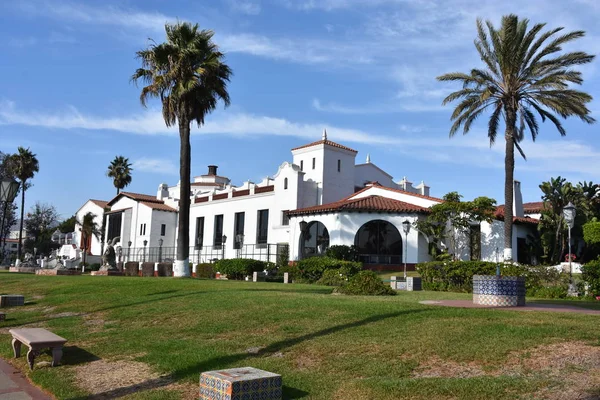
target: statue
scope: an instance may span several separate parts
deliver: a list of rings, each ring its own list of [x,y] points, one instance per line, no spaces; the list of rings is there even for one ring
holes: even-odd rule
[[[38,266],[32,254],[28,252],[26,252],[24,256],[23,261],[19,264],[19,268],[20,267],[37,268]]]
[[[102,257],[103,264],[100,269],[100,271],[117,271],[116,254],[114,246],[120,239],[120,237],[116,237],[111,240],[107,242],[107,246]]]

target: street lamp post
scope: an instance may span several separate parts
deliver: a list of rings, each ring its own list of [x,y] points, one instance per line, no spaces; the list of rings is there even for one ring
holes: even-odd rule
[[[132,241],[128,241],[128,249],[127,258],[127,262],[130,262],[131,260],[131,249]]]
[[[163,239],[161,238],[160,237],[158,241],[159,243],[159,250],[158,261],[159,263],[162,262],[162,251]]]
[[[4,206],[1,224],[0,227],[0,238],[3,244],[5,243],[4,232],[4,227],[6,215],[8,209],[8,205],[11,204],[14,200],[18,191],[20,184],[12,179],[2,179],[0,186],[0,201],[4,202]],[[4,252],[4,245],[2,248]]]
[[[227,237],[228,236],[224,235],[222,237],[222,259],[225,259],[225,247],[227,239]]]
[[[402,223],[404,232],[405,234],[405,238],[404,259],[404,279],[406,282],[407,276],[407,254],[408,246],[407,244],[408,234],[410,231],[411,224],[409,220],[404,220]]]
[[[143,253],[143,262],[146,262],[146,248],[148,241],[146,240],[144,240],[143,243],[144,248]]]
[[[237,234],[236,236],[236,240],[238,248],[238,253],[237,257],[240,258],[241,258],[243,245],[244,241],[244,235],[242,234]]]
[[[572,264],[571,241],[571,230],[574,226],[576,213],[576,208],[570,201],[563,209],[563,215],[566,222],[568,226],[568,244],[569,272],[569,281],[568,296],[577,296],[578,294],[575,287],[574,287],[572,275]]]

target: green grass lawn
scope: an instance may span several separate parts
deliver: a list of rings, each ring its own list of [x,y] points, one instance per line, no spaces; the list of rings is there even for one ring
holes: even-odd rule
[[[85,382],[94,382],[94,374],[114,374],[115,378],[137,377],[143,383],[99,391],[108,398],[161,399],[197,398],[197,384],[201,371],[250,366],[282,374],[284,381],[284,399],[400,399],[405,398],[440,399],[499,399],[532,398],[537,394],[570,388],[574,377],[586,364],[572,357],[574,365],[538,367],[537,356],[559,344],[586,354],[598,344],[598,315],[451,308],[420,305],[418,300],[465,299],[471,295],[433,292],[410,292],[391,297],[355,297],[332,295],[331,288],[314,285],[306,285],[161,278],[93,277],[89,276],[47,277],[1,272],[0,292],[26,295],[26,306],[5,309],[9,318],[0,324],[0,357],[10,360],[12,356],[8,328],[42,326],[69,340],[61,366],[54,368],[39,366],[29,374],[23,357],[13,362],[29,375],[32,380],[61,399],[85,399],[91,393]],[[600,370],[596,362],[584,374],[600,383]],[[144,364],[155,374],[147,378],[134,367]],[[596,393],[592,384],[575,388],[585,394]],[[95,369],[101,362],[110,369],[106,373]],[[39,361],[50,360],[49,355],[41,355]],[[131,369],[117,367],[131,364]]]

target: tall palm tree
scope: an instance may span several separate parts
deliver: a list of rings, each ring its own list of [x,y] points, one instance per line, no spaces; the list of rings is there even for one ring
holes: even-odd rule
[[[117,191],[117,196],[122,189],[130,184],[132,180],[131,172],[133,171],[129,162],[128,158],[121,156],[117,156],[113,160],[108,167],[107,176],[113,179],[113,183]]]
[[[81,242],[80,246],[83,251],[82,259],[85,269],[86,258],[87,260],[87,255],[91,248],[89,244],[92,237],[100,238],[101,232],[98,225],[94,220],[96,216],[92,213],[88,211],[83,217],[82,221],[77,221],[80,226],[81,236]]]
[[[17,259],[20,260],[22,251],[22,235],[24,220],[25,191],[31,186],[28,180],[32,179],[39,170],[39,163],[35,154],[32,153],[29,148],[18,147],[18,152],[12,155],[11,154],[9,163],[13,174],[20,182],[21,194],[21,205],[20,222],[18,238]]]
[[[153,43],[149,48],[136,52],[137,56],[141,61],[142,67],[136,70],[131,79],[135,82],[141,80],[146,86],[142,89],[140,97],[141,104],[145,107],[149,98],[160,98],[162,105],[162,114],[167,126],[178,124],[180,139],[180,186],[177,247],[177,258],[174,268],[174,276],[189,276],[189,227],[191,150],[190,139],[190,124],[195,121],[200,127],[204,122],[206,116],[216,108],[220,99],[227,107],[230,103],[227,86],[233,71],[224,63],[224,56],[212,40],[214,33],[209,30],[199,30],[198,24],[178,23],[165,25],[167,41],[160,44]]]
[[[491,145],[495,142],[501,117],[505,125],[505,184],[504,259],[512,259],[513,189],[514,161],[515,148],[526,158],[519,144],[524,138],[526,128],[534,141],[539,132],[536,112],[543,122],[547,119],[553,123],[562,136],[567,135],[558,117],[576,116],[586,123],[594,122],[586,105],[593,99],[589,94],[571,88],[570,84],[581,84],[583,80],[580,72],[572,67],[591,62],[595,56],[580,51],[560,54],[563,45],[584,36],[583,30],[560,34],[562,27],[543,32],[544,24],[537,24],[528,30],[529,21],[511,14],[502,18],[501,27],[497,30],[489,20],[485,25],[481,20],[477,20],[478,37],[475,41],[475,46],[484,64],[484,69],[473,69],[468,73],[449,73],[436,78],[441,81],[459,81],[463,88],[452,93],[444,99],[443,104],[460,100],[451,117],[454,122],[450,130],[451,138],[462,126],[463,134],[468,133],[472,124],[481,114],[490,108],[491,114],[488,124],[488,137]]]

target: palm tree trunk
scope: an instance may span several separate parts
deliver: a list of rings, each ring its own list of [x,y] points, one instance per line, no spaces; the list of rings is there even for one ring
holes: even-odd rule
[[[25,193],[26,189],[25,186],[26,182],[21,182],[22,190],[21,209],[20,216],[20,220],[18,236],[17,258],[19,260],[21,259],[22,247],[22,233],[24,221],[24,215]]]
[[[190,275],[189,266],[189,225],[190,203],[190,183],[191,155],[190,132],[190,122],[185,118],[179,118],[180,145],[180,184],[179,207],[177,246],[177,259],[174,268],[174,276],[179,277],[187,277]]]
[[[514,171],[514,145],[516,117],[516,111],[510,107],[505,107],[506,117],[506,124],[505,139],[506,143],[505,154],[505,199],[504,222],[504,259],[508,261],[513,259],[512,240],[513,212]]]

